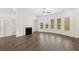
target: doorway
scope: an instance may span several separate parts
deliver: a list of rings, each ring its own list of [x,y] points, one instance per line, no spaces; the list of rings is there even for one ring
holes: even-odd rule
[[[4,19],[0,19],[0,37],[3,37],[16,35],[16,19],[12,19],[2,18]]]

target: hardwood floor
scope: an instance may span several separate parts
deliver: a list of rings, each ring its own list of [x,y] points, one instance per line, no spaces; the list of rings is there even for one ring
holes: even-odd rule
[[[79,49],[79,39],[73,38],[68,37],[54,34],[39,33],[37,32],[35,33],[33,33],[33,35],[19,37],[17,38],[14,36],[7,37],[1,38],[0,39],[0,51],[78,51]]]

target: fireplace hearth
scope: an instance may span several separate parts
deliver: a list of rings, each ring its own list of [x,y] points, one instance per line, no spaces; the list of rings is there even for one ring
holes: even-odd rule
[[[32,27],[26,27],[26,30],[25,28],[26,33],[24,34],[28,35],[31,35],[32,33]]]

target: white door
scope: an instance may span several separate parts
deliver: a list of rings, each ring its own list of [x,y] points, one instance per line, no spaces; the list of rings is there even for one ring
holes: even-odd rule
[[[4,36],[9,36],[16,35],[16,23],[14,19],[13,20],[11,19],[5,19],[4,22],[4,28],[3,26],[4,32]]]
[[[1,19],[0,17],[0,37],[3,37],[4,35],[4,19]]]

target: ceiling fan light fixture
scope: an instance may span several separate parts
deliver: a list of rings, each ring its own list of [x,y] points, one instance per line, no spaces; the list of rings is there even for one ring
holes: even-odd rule
[[[42,15],[45,15],[43,16],[51,14],[51,11],[45,8],[43,8],[43,11]]]

